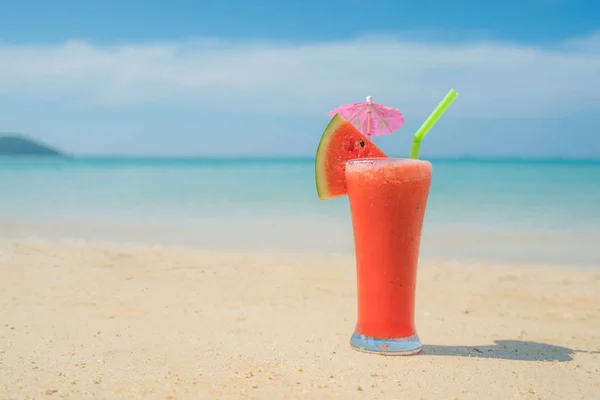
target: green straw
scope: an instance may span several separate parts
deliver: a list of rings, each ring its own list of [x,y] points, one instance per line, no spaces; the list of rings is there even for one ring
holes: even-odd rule
[[[455,90],[451,89],[445,97],[418,130],[415,134],[413,140],[410,156],[411,159],[418,159],[421,141],[425,137],[428,132],[442,115],[458,95],[458,94]]]

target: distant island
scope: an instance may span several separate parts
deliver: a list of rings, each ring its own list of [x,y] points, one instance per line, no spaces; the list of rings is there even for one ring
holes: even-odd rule
[[[20,135],[4,135],[0,134],[0,156],[46,156],[61,157],[66,156],[58,150],[36,141]]]

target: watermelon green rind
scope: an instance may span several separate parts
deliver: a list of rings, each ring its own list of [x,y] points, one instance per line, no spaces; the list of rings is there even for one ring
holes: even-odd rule
[[[317,151],[315,161],[315,180],[319,199],[324,200],[330,198],[331,194],[329,191],[326,179],[326,175],[325,171],[327,158],[326,157],[327,152],[326,150],[332,135],[345,120],[345,119],[338,114],[335,115],[327,126],[321,138]]]

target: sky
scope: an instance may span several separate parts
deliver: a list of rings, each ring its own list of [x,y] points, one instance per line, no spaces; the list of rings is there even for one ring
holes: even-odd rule
[[[595,0],[508,0],[501,2],[480,1],[326,0],[281,1],[277,0],[163,1],[0,0],[0,132],[24,134],[78,155],[187,156],[312,156],[329,118],[328,111],[342,104],[362,101],[371,94],[374,101],[400,109],[407,122],[398,132],[374,140],[387,154],[408,155],[412,135],[450,89],[460,92],[458,98],[427,136],[421,147],[421,157],[491,156],[600,158],[600,3]]]

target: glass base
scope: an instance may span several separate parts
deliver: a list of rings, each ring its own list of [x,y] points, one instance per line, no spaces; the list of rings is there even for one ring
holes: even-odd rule
[[[391,356],[396,356],[411,355],[419,353],[422,349],[422,345],[417,335],[416,334],[405,338],[386,339],[382,339],[361,335],[355,332],[352,336],[350,342],[351,346],[356,350],[363,352]]]

